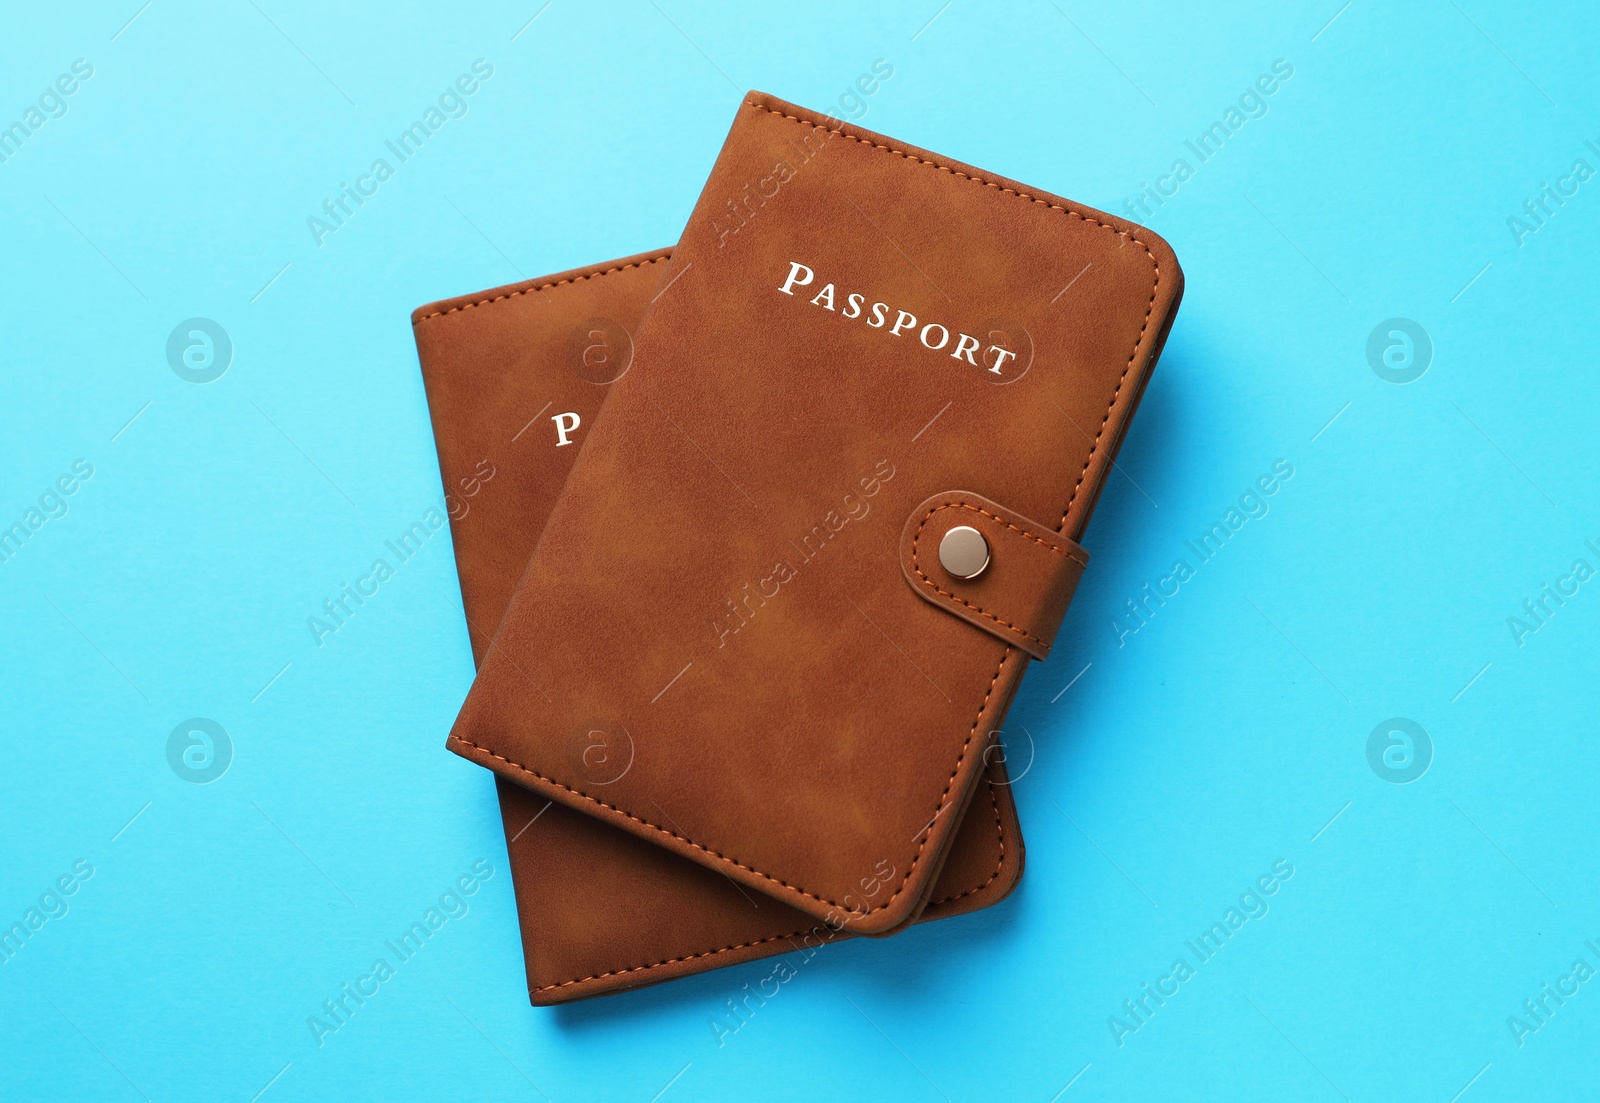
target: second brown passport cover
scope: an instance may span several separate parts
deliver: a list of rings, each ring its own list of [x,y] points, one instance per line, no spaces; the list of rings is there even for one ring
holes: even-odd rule
[[[612,380],[627,369],[633,332],[659,282],[669,254],[663,250],[436,303],[415,310],[412,320],[434,428],[472,650],[481,659]],[[537,1006],[569,1001],[794,950],[808,951],[847,934],[609,825],[497,778],[519,915],[530,999]],[[949,917],[996,903],[1015,887],[1023,866],[1023,846],[1004,766],[992,761],[986,787],[963,823],[922,918]],[[604,772],[607,756],[623,751],[590,743],[587,767]]]
[[[449,748],[514,782],[828,922],[871,935],[896,929],[927,902],[982,773],[982,758],[1030,659],[1046,655],[1085,556],[1076,545],[1177,309],[1183,278],[1170,247],[1147,229],[898,141],[753,93],[738,109],[733,127],[635,337],[631,369],[610,389],[452,731]],[[936,551],[957,526],[980,531],[993,563],[978,576],[954,576]],[[602,749],[626,748],[627,769],[596,771],[589,759],[597,731]]]

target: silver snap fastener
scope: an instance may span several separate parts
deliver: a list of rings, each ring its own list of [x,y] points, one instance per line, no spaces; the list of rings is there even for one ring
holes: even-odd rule
[[[982,533],[972,527],[963,525],[952,528],[942,538],[939,548],[939,559],[942,566],[952,576],[963,579],[973,579],[982,574],[990,563],[990,553],[988,544]]]

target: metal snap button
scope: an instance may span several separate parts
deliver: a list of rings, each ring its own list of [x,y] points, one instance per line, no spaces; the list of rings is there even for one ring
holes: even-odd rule
[[[969,580],[977,577],[985,571],[990,561],[989,546],[983,534],[974,528],[965,525],[952,528],[942,538],[939,548],[939,559],[943,568],[952,576]]]

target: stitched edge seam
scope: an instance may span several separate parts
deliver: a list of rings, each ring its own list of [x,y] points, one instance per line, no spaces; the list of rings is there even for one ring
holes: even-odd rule
[[[954,902],[981,891],[986,888],[1000,876],[1005,864],[1005,834],[1003,821],[999,808],[999,803],[994,782],[988,782],[988,788],[999,841],[1000,853],[996,868],[985,881],[976,887],[946,896],[925,906],[929,907]]]
[[[1051,646],[1048,642],[948,590],[943,589],[923,572],[919,565],[917,549],[921,533],[927,522],[938,512],[945,509],[958,508],[979,513],[994,520],[1051,551],[1084,566],[1084,561],[1068,551],[1055,546],[987,510],[959,501],[952,501],[937,504],[929,509],[917,526],[912,538],[912,566],[919,579],[938,594],[951,598],[964,606],[1047,649]]]
[[[584,273],[580,275],[529,287],[503,294],[495,295],[454,306],[444,310],[420,316],[413,321],[414,328],[424,321],[483,305],[490,304],[565,285],[572,284],[631,269],[636,269],[670,260],[670,253],[642,261]]]
[[[530,995],[547,992],[575,985],[641,971],[647,971],[666,966],[718,955],[782,940],[790,940],[811,933],[816,929],[814,925],[788,934],[771,936],[721,948],[681,956],[643,965],[633,966],[540,986],[530,990]],[[929,903],[929,907],[956,901],[984,890],[999,877],[1005,866],[1005,830],[993,782],[988,782],[988,788],[1000,845],[1000,855],[995,871],[981,884],[973,888],[946,896]]]
[[[934,161],[839,130],[838,134],[850,140],[1000,191],[1106,229],[1119,237],[1124,237],[1143,248],[1154,269],[1154,280],[1143,323],[1099,428],[1089,457],[1085,462],[1063,515],[1061,530],[1082,487],[1087,471],[1098,454],[1105,427],[1117,403],[1148,326],[1160,280],[1160,265],[1146,243],[1111,225],[1072,209],[949,167]],[[597,805],[611,810],[659,833],[807,898],[836,907],[843,906],[716,852],[676,832],[651,823],[622,809],[610,805],[483,747],[452,735],[451,740],[481,751],[510,766]],[[943,810],[951,788],[970,750],[972,739],[1006,663],[1014,649],[1007,644],[936,807],[935,817]],[[891,906],[903,892],[924,854],[928,837],[925,833],[900,884],[884,904],[854,915],[863,917]],[[746,99],[745,106],[816,129],[830,129],[810,119],[803,119]]]
[[[574,985],[640,971],[646,971],[670,965],[718,955],[781,940],[794,938],[811,932],[815,928],[810,927],[788,934],[771,936],[747,942],[667,959],[653,963],[614,970],[571,980],[553,983],[530,989],[530,994],[546,992]]]
[[[798,895],[833,908],[846,908],[846,915],[859,919],[888,908],[905,890],[913,870],[921,859],[931,832],[925,832],[905,876],[893,894],[881,904],[862,911],[849,910],[845,905],[799,887],[705,846],[678,832],[650,822],[618,806],[605,802],[527,766],[509,759],[488,748],[453,734],[446,741],[472,748],[521,772],[668,837],[679,841],[694,849]],[[1007,644],[937,805],[942,812],[951,788],[966,758],[1000,675],[1014,649]]]

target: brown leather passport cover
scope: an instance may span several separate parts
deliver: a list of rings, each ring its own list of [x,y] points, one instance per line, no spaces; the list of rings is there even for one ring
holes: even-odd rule
[[[611,387],[448,739],[451,749],[546,797],[655,843],[823,921],[865,934],[886,933],[913,917],[927,900],[982,771],[982,757],[1031,656],[1044,655],[1082,562],[1078,538],[1173,318],[1183,279],[1169,246],[1142,227],[754,92],[743,104],[635,338],[631,369]],[[993,560],[977,578],[958,579],[940,566],[944,534],[963,525],[984,535]],[[627,751],[596,771],[588,759],[598,731],[602,745]]]
[[[428,305],[413,312],[413,323],[437,444],[473,656],[485,651],[607,389],[603,382],[627,369],[633,333],[670,255],[663,250]],[[794,950],[810,953],[828,941],[848,936],[762,894],[743,892],[726,878],[621,831],[497,778],[520,920],[530,999],[538,1005],[568,1001]],[[1024,861],[1022,841],[1003,763],[996,757],[982,795],[959,831],[923,919],[960,914],[999,901],[1018,883]],[[557,427],[577,417],[564,446]]]

